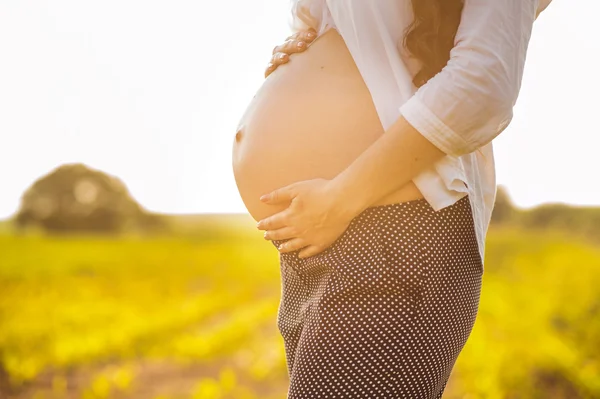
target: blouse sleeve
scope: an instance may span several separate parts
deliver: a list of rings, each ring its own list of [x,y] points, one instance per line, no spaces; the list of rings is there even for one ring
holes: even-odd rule
[[[302,30],[306,30],[310,27],[318,31],[320,20],[318,9],[320,5],[319,2],[324,0],[291,0],[291,20],[289,24],[292,32],[295,33]]]
[[[428,140],[447,155],[460,156],[474,151],[488,143],[508,126],[513,116],[513,111],[520,89],[528,45],[531,36],[533,23],[537,16],[552,0],[465,0],[460,24],[455,39],[455,45],[450,54],[450,59],[444,68],[416,91],[399,109],[404,118]]]

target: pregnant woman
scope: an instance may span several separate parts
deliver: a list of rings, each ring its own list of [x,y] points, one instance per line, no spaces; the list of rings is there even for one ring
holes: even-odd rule
[[[484,242],[496,193],[492,140],[508,126],[521,84],[527,48],[535,19],[551,0],[292,0],[294,39],[275,50],[300,53],[276,58],[240,121],[233,144],[233,169],[240,195],[257,226],[279,251],[282,279],[282,295],[276,324],[284,340],[290,383],[288,398],[440,398],[455,362],[472,329],[478,309],[484,262]]]

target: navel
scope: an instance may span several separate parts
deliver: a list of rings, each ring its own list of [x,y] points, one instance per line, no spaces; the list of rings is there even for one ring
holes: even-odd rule
[[[242,138],[243,128],[244,127],[240,127],[237,131],[235,135],[235,140],[236,142],[240,142]]]

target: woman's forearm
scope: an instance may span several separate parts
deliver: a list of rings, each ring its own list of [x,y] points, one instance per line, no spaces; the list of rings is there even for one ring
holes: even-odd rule
[[[396,122],[343,171],[334,178],[329,185],[332,191],[339,199],[337,206],[339,211],[351,217],[355,216],[384,196],[396,190],[409,182],[422,171],[446,155],[422,135],[401,116]]]
[[[523,75],[528,45],[536,16],[547,6],[550,0],[497,1],[493,0],[473,0],[465,3],[460,22],[448,62],[441,71],[431,78],[397,109],[420,129],[416,131],[403,115],[374,143],[345,170],[331,181],[334,195],[341,198],[338,204],[346,214],[356,214],[393,190],[401,187],[445,155],[460,156],[476,150],[490,142],[506,128],[512,119],[514,105],[517,100]]]

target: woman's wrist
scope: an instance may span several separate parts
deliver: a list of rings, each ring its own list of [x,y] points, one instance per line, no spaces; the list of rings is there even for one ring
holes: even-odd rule
[[[427,139],[407,121],[401,115],[396,122],[343,171],[330,181],[328,188],[334,197],[338,208],[338,214],[348,216],[356,216],[383,197],[408,183],[416,176],[442,158],[446,154]]]
[[[328,181],[327,188],[330,194],[334,200],[333,201],[334,212],[342,218],[348,220],[352,219],[369,206],[358,193],[353,192],[353,190],[344,183],[342,174],[341,174]]]

